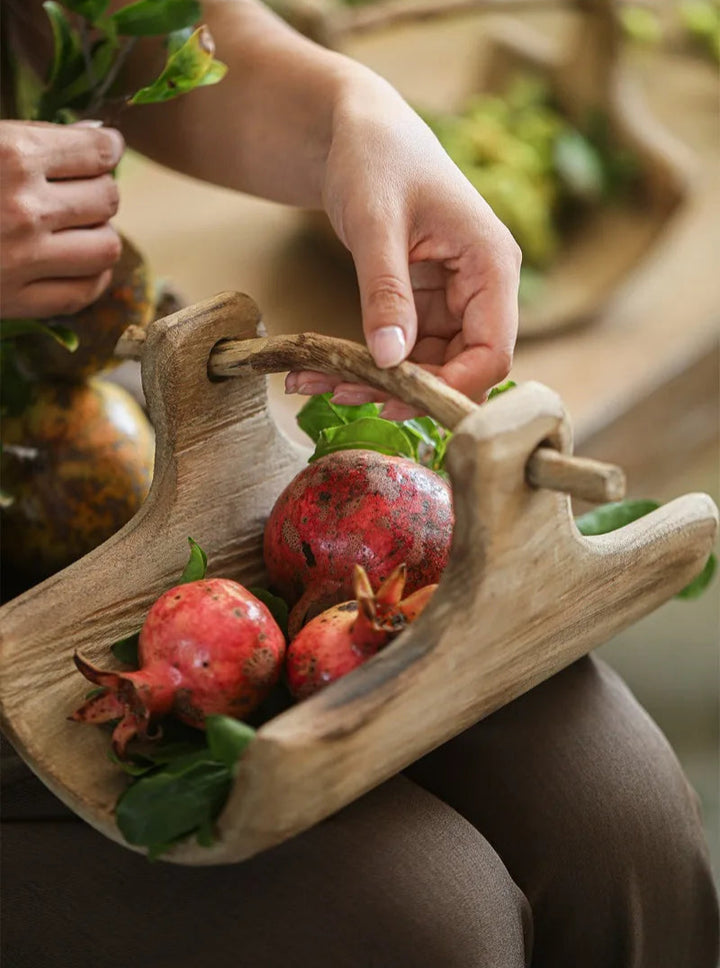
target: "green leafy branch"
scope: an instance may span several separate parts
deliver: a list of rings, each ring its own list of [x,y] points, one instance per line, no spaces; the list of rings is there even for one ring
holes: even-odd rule
[[[125,104],[147,104],[167,101],[199,87],[217,83],[224,77],[227,67],[214,57],[215,46],[211,34],[205,26],[193,27],[201,17],[201,6],[198,0],[137,0],[108,15],[108,0],[46,0],[43,6],[50,21],[53,37],[53,57],[45,83],[34,113],[35,119],[64,123],[77,117],[94,115],[109,101]],[[118,92],[117,85],[122,69],[137,40],[143,37],[165,37],[167,49],[167,60],[160,74],[151,84],[135,92]]]

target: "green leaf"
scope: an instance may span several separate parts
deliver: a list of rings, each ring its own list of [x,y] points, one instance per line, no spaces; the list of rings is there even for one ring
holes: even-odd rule
[[[568,129],[560,134],[555,143],[554,150],[554,164],[558,175],[569,193],[577,198],[594,200],[601,196],[604,188],[604,178],[602,161],[598,152],[584,136],[572,129]]]
[[[192,25],[181,29],[170,32],[167,38],[166,45],[169,56],[178,51],[189,39],[193,32]]]
[[[214,825],[210,819],[208,819],[201,824],[196,832],[196,838],[198,845],[207,848],[211,847],[215,841]]]
[[[198,87],[209,86],[217,83],[223,79],[228,70],[227,65],[216,59],[211,62],[210,66],[205,74],[196,86]]]
[[[61,104],[78,109],[84,107],[89,102],[93,92],[107,76],[115,60],[118,50],[118,43],[116,39],[109,38],[97,43],[93,48],[90,58],[90,71],[85,64],[83,73],[76,78],[72,82],[56,94],[55,100]]]
[[[255,730],[248,725],[232,717],[217,714],[207,716],[205,720],[206,733],[208,745],[212,759],[224,764],[230,771],[234,768],[238,759],[248,745],[256,735]]]
[[[357,449],[373,450],[392,456],[404,456],[412,459],[415,455],[415,449],[410,438],[398,424],[378,417],[360,419],[352,423],[325,429],[320,434],[315,451],[309,460],[312,461],[340,450]]]
[[[379,416],[380,408],[379,404],[371,403],[355,406],[345,406],[331,403],[332,392],[313,396],[308,400],[298,413],[296,419],[298,426],[317,444],[323,430],[351,423],[360,419]]]
[[[79,35],[72,27],[60,5],[54,0],[47,0],[42,4],[50,21],[53,35],[53,56],[47,82],[48,89],[63,87],[80,72],[84,69],[84,61],[81,42]]]
[[[138,0],[114,12],[111,18],[118,34],[125,36],[151,36],[164,35],[193,25],[201,18],[202,12],[201,4],[196,0]]]
[[[257,587],[252,587],[247,590],[258,599],[265,604],[286,638],[288,637],[288,619],[289,609],[287,603],[280,597],[273,594],[265,589]]]
[[[122,663],[138,668],[139,664],[138,645],[139,647],[139,631],[138,631],[114,643],[111,647],[112,654]]]
[[[492,399],[497,396],[517,386],[514,380],[507,380],[502,383],[494,387],[489,391],[488,400]]]
[[[674,597],[684,600],[692,600],[698,598],[705,590],[712,580],[717,569],[717,559],[715,555],[711,554],[706,563],[702,571],[682,590]]]
[[[190,546],[190,553],[188,561],[183,571],[178,584],[187,583],[203,579],[205,577],[207,569],[207,555],[199,545],[190,537],[187,538]]]
[[[590,536],[604,534],[618,529],[659,508],[659,503],[651,500],[633,499],[602,505],[576,518],[575,522],[578,529],[583,535]]]
[[[138,777],[143,776],[156,769],[155,764],[151,761],[142,758],[134,759],[121,759],[112,749],[108,753],[108,758],[128,775],[134,777]]]
[[[435,470],[439,470],[443,468],[446,449],[452,434],[429,416],[425,416],[404,421],[400,425],[404,431],[414,437],[417,442],[415,449],[415,458],[418,462]]]
[[[94,25],[104,14],[109,4],[109,0],[62,0],[64,7],[82,17],[90,23]]]
[[[216,83],[219,78],[214,57],[215,45],[207,28],[200,26],[180,48],[170,55],[162,72],[153,83],[139,91],[129,100],[128,104],[146,104],[163,102],[184,94],[203,84],[205,78],[212,71],[212,78],[205,83]]]
[[[0,339],[0,413],[4,416],[12,416],[20,414],[31,402],[33,397],[33,384],[18,367],[12,344],[4,344]]]
[[[119,829],[129,843],[153,848],[153,852],[207,826],[220,812],[230,791],[232,780],[230,771],[226,766],[207,760],[196,760],[174,769],[170,767],[139,778],[121,795],[116,805],[115,814]]]
[[[48,336],[70,352],[74,352],[79,344],[78,337],[72,329],[59,324],[47,324],[33,319],[2,319],[0,323],[0,339],[4,340],[25,336]]]

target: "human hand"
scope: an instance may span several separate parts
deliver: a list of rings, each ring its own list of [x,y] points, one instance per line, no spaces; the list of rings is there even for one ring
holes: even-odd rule
[[[98,298],[110,282],[113,266],[120,257],[121,241],[109,222],[118,209],[118,190],[111,173],[124,153],[124,139],[116,130],[78,124],[66,126],[40,122],[0,121],[0,313],[1,317],[40,318],[77,312]]]
[[[482,401],[491,387],[506,377],[511,365],[518,324],[517,293],[521,253],[509,231],[460,172],[428,128],[391,87],[375,80],[370,82],[371,95],[359,88],[336,115],[323,192],[326,210],[335,231],[353,255],[358,278],[364,333],[369,348],[378,366],[390,367],[409,357],[475,401]],[[305,371],[287,375],[286,391],[313,394],[334,390],[333,401],[350,405],[388,398],[377,390],[345,382],[327,374]],[[394,400],[385,406],[382,416],[402,420],[411,414],[407,407]]]

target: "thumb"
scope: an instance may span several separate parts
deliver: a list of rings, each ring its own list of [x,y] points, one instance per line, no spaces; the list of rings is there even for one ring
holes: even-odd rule
[[[397,365],[407,357],[415,343],[417,332],[417,317],[409,271],[407,241],[402,238],[373,234],[360,239],[353,253],[359,285],[364,335],[371,354],[379,367],[386,368]]]

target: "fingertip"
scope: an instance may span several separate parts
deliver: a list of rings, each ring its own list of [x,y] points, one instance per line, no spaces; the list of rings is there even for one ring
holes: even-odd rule
[[[386,325],[370,331],[367,337],[368,348],[377,366],[384,369],[399,365],[406,357],[408,353],[408,343],[404,329],[397,325]]]

